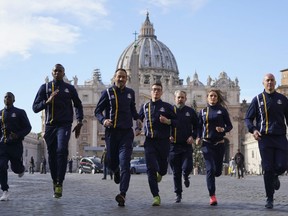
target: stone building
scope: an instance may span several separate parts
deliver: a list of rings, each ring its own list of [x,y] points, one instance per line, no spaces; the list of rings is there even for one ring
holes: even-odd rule
[[[24,139],[23,142],[23,163],[27,171],[29,168],[30,164],[29,164],[31,156],[33,156],[35,164],[35,171],[39,171],[40,167],[41,160],[42,156],[46,155],[46,148],[42,139],[39,139],[38,134],[30,132]]]
[[[233,130],[227,136],[226,143],[227,153],[224,160],[228,162],[229,158],[234,155],[240,146],[246,132],[243,123],[244,116],[242,104],[240,102],[240,90],[239,83],[237,78],[231,79],[225,71],[219,72],[219,77],[214,79],[207,75],[201,74],[202,77],[207,76],[207,81],[204,83],[200,81],[198,73],[196,71],[186,78],[186,83],[181,79],[176,60],[173,54],[167,46],[157,39],[153,25],[150,21],[148,12],[146,18],[142,26],[137,40],[133,41],[122,53],[115,68],[125,68],[129,77],[127,85],[135,90],[137,109],[142,104],[150,99],[150,89],[153,82],[161,81],[163,88],[163,94],[162,99],[174,105],[174,94],[175,90],[183,90],[187,92],[187,105],[196,106],[198,111],[206,105],[206,98],[207,90],[212,87],[221,89],[225,96],[228,102],[228,109],[233,126]],[[74,85],[82,101],[84,109],[84,115],[83,126],[80,138],[76,140],[73,135],[71,137],[69,151],[70,157],[78,158],[79,156],[92,155],[100,156],[105,145],[104,138],[104,129],[94,116],[94,111],[102,91],[110,85],[104,85],[101,79],[101,73],[99,69],[95,69],[91,79],[84,82],[84,84],[78,84],[78,80],[76,76],[74,78]],[[143,146],[144,136],[135,138],[135,146]],[[111,79],[115,71],[111,71]],[[137,147],[133,149],[137,151]]]

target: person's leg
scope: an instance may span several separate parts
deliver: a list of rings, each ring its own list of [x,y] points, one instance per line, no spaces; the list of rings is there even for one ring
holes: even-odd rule
[[[278,176],[284,174],[287,169],[288,165],[288,151],[283,149],[275,149],[275,158],[274,156],[275,162],[275,174]]]
[[[45,130],[44,139],[46,143],[47,147],[48,155],[48,161],[51,177],[53,181],[53,185],[57,183],[57,152],[56,154],[57,146],[57,129],[54,127],[46,126]]]
[[[209,194],[209,196],[215,195],[215,174],[216,168],[213,156],[213,151],[209,145],[211,144],[208,144],[204,145],[205,142],[203,142],[203,145],[201,149],[202,150],[205,161],[206,169],[206,181]]]
[[[119,149],[119,157],[121,174],[120,181],[120,191],[122,195],[125,195],[128,190],[130,181],[131,174],[130,171],[130,165],[131,157],[133,149],[133,144],[134,134],[132,129],[130,130],[129,130],[124,133],[119,133],[118,135],[122,137],[122,138]]]
[[[173,173],[174,191],[176,194],[177,195],[181,195],[182,193],[182,162],[181,153],[179,153],[177,152],[177,148],[176,146],[172,144],[170,148],[169,159],[169,163],[171,167]]]
[[[107,166],[105,165],[105,161],[103,164],[103,178],[101,179],[105,180],[107,176]]]
[[[260,149],[260,153],[262,161],[262,166],[264,173],[263,178],[264,176],[264,182],[267,200],[272,201],[273,201],[274,197],[274,188],[273,184],[275,172],[274,167],[274,156],[275,156],[273,148],[263,147],[263,145]]]
[[[1,190],[4,191],[8,191],[9,187],[8,184],[8,163],[9,159],[8,156],[6,156],[0,153],[0,178]]]
[[[10,162],[11,166],[11,170],[15,173],[19,175],[19,177],[21,177],[20,174],[22,174],[22,177],[25,170],[25,168],[23,164],[23,145],[22,143],[19,143],[15,144],[9,148]]]
[[[224,144],[220,143],[221,144],[216,145],[214,149],[213,157],[215,162],[215,177],[218,177],[222,175],[223,165],[223,160],[225,152],[225,148]]]
[[[106,128],[105,133],[105,140],[107,151],[106,155],[108,163],[108,167],[113,173],[118,172],[119,172],[119,149],[118,136],[115,129]]]
[[[190,183],[189,179],[189,175],[190,175],[193,169],[193,156],[192,158],[193,151],[192,147],[188,146],[188,149],[187,146],[185,152],[183,152],[182,163],[182,168],[184,179],[184,183],[186,187],[189,187]]]
[[[58,184],[62,185],[63,181],[64,181],[67,167],[68,155],[68,144],[70,139],[71,131],[71,126],[69,125],[67,126],[59,127],[57,133],[57,148],[56,152],[57,156],[57,180]]]
[[[162,176],[166,175],[167,174],[168,164],[168,158],[170,146],[169,143],[169,139],[160,139],[162,140],[158,140],[158,145],[156,145],[157,151],[157,156],[156,156],[158,164],[158,173]]]
[[[155,146],[155,145],[159,143],[154,143],[155,141],[149,138],[146,138],[144,145],[145,155],[147,170],[148,181],[151,193],[152,193],[153,197],[158,196],[159,196],[159,190],[157,180],[157,174],[158,166],[156,157],[157,157]]]
[[[244,164],[242,164],[244,163],[240,164],[241,176],[243,179],[244,177]]]

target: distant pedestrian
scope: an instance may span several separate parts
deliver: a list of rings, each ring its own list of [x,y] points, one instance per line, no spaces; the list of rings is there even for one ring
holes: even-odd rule
[[[186,92],[178,90],[174,92],[175,100],[174,111],[177,116],[177,121],[176,125],[172,127],[172,136],[170,136],[170,140],[171,144],[170,147],[169,160],[171,168],[173,172],[174,187],[174,191],[176,194],[176,203],[180,203],[182,198],[182,176],[183,174],[184,184],[187,189],[190,185],[189,176],[192,171],[193,167],[193,160],[192,156],[193,150],[192,145],[197,136],[197,130],[198,118],[196,113],[194,109],[185,105],[187,99]]]
[[[71,157],[68,161],[68,172],[71,173],[72,173],[73,165],[73,160]]]
[[[46,174],[47,170],[46,172],[46,159],[43,155],[40,167],[40,173],[42,174]]]
[[[76,140],[80,135],[83,117],[83,108],[82,103],[74,86],[68,83],[64,82],[65,70],[61,64],[57,64],[53,67],[52,72],[53,80],[41,85],[36,95],[33,105],[33,111],[37,113],[45,109],[45,130],[44,139],[46,143],[48,151],[48,159],[49,167],[53,184],[54,198],[61,198],[63,190],[63,183],[67,169],[68,153],[68,145],[71,134],[71,130],[75,133]],[[72,129],[72,124],[74,119],[76,119],[77,123],[73,130]]]
[[[229,173],[232,178],[232,176],[236,177],[236,164],[234,158],[235,157],[232,157],[229,162]]]
[[[153,197],[153,201],[152,206],[160,206],[161,200],[159,193],[159,189],[158,184],[162,180],[162,176],[167,175],[168,162],[168,158],[170,146],[169,136],[170,138],[171,127],[172,121],[176,119],[176,114],[174,113],[173,106],[170,104],[161,100],[161,97],[163,93],[162,83],[154,83],[151,88],[151,100],[148,102],[142,105],[139,114],[141,120],[144,120],[144,128],[145,138],[144,147],[147,170],[148,180],[149,186]]]
[[[113,177],[113,175],[111,171],[109,169],[108,162],[107,151],[106,147],[105,147],[102,154],[101,158],[101,162],[103,166],[103,176],[102,180],[106,180],[107,178],[107,174],[109,174],[112,181]]]
[[[237,173],[238,179],[243,178],[244,178],[244,156],[241,152],[239,148],[237,151],[237,152],[234,157],[237,169]]]
[[[258,142],[258,144],[262,161],[262,167],[264,174],[264,182],[267,200],[266,201],[265,207],[269,209],[273,209],[274,199],[274,192],[280,188],[279,174],[280,176],[287,170],[288,156],[288,143],[286,135],[287,133],[288,111],[288,100],[286,96],[275,91],[276,81],[274,75],[269,73],[265,75],[263,81],[264,91],[255,97],[253,99],[247,111],[245,121],[249,131]]]
[[[216,89],[209,89],[207,97],[208,105],[203,109],[199,112],[199,122],[198,137],[195,144],[199,144],[202,139],[202,147],[201,149],[205,160],[206,168],[206,180],[210,198],[210,205],[217,205],[216,193],[215,177],[221,176],[223,167],[223,160],[225,152],[225,144],[224,137],[227,132],[231,131],[233,127],[226,107],[225,100],[220,90]]]
[[[22,142],[25,136],[28,135],[32,128],[26,113],[24,110],[14,107],[15,97],[13,93],[7,92],[4,97],[4,101],[5,107],[0,112],[0,180],[1,188],[3,192],[2,196],[0,197],[0,201],[7,201],[9,196],[8,189],[9,189],[8,182],[8,162],[10,161],[11,168],[14,173],[18,174],[19,178],[23,176],[25,171],[25,167],[23,165],[23,144]]]
[[[29,168],[29,172],[30,174],[34,174],[34,169],[35,165],[33,156],[31,156],[29,163],[30,164]]]

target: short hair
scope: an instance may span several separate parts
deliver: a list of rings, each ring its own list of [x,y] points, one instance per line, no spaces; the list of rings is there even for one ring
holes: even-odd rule
[[[154,82],[156,83],[152,84],[152,86],[157,85],[157,86],[161,86],[161,89],[163,89],[162,83],[160,82]]]
[[[187,94],[185,91],[181,90],[176,90],[174,93],[175,98],[177,94],[182,93],[185,95],[186,98]]]
[[[126,73],[127,76],[127,71],[126,70],[122,68],[118,68],[117,70],[116,68],[115,75],[118,71],[122,71]]]
[[[59,67],[60,67],[64,70],[62,71],[65,72],[65,69],[63,65],[58,63],[56,64],[55,65],[52,70],[54,70],[54,68]]]
[[[15,100],[15,95],[11,92],[6,92],[5,97],[7,95],[11,95],[12,97],[13,103]]]

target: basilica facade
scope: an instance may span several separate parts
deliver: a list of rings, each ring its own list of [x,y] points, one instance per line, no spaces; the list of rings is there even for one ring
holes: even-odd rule
[[[201,82],[196,71],[184,79],[181,79],[176,60],[173,54],[167,46],[157,39],[153,25],[150,21],[148,12],[145,20],[142,25],[137,39],[127,46],[120,56],[115,68],[122,68],[126,69],[128,76],[127,86],[135,90],[137,109],[151,98],[150,93],[151,85],[157,81],[162,83],[163,87],[163,93],[162,100],[174,104],[174,92],[179,89],[187,92],[187,100],[186,105],[194,107],[198,111],[206,106],[207,91],[211,88],[218,88],[223,92],[228,103],[228,110],[233,126],[233,130],[227,134],[225,143],[227,152],[224,159],[227,162],[236,152],[240,147],[246,132],[244,125],[244,118],[246,106],[240,103],[240,89],[237,77],[231,79],[226,72],[220,70],[218,78],[212,79],[207,73],[205,82]],[[82,101],[84,110],[84,116],[83,125],[80,137],[76,140],[72,135],[69,146],[69,157],[100,155],[105,145],[104,138],[104,127],[98,122],[94,116],[94,111],[102,91],[112,85],[112,80],[110,85],[103,84],[101,77],[101,71],[95,68],[91,78],[82,84],[78,84],[78,80],[76,76],[69,82],[75,86]],[[142,146],[144,141],[144,135],[136,137],[134,142],[135,150]],[[111,79],[115,72],[111,71]],[[201,74],[202,77],[206,75]]]

